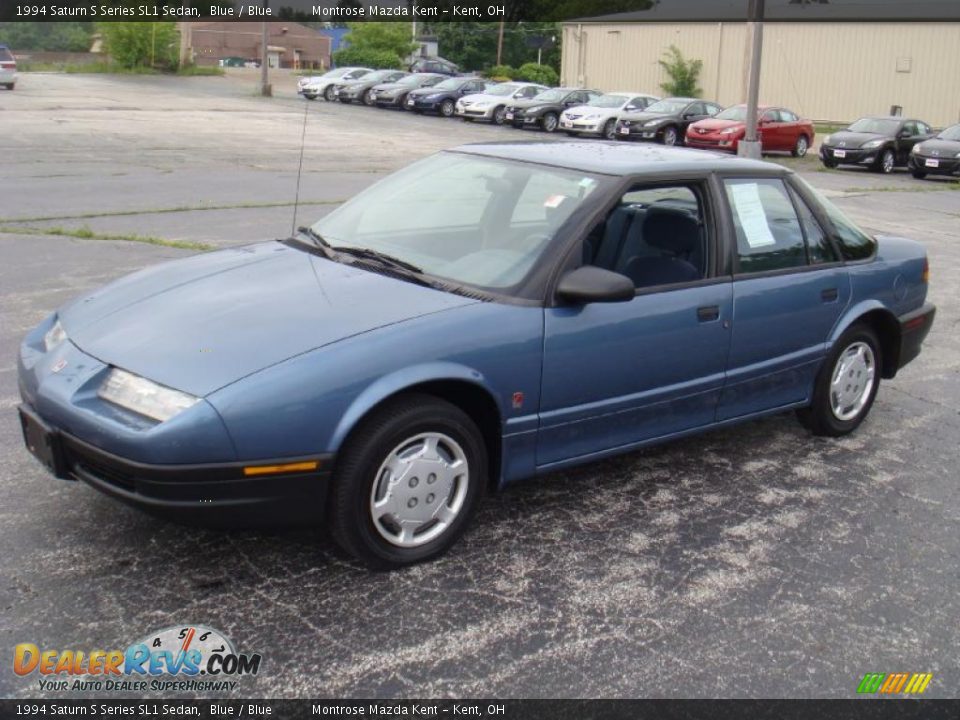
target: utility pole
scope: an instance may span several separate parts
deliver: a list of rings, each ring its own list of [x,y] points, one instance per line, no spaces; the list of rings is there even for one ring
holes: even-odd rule
[[[267,22],[262,22],[262,38],[261,61],[261,95],[265,97],[272,96],[272,89],[269,83],[268,72],[269,59],[268,50],[269,35]],[[268,6],[268,0],[263,0],[263,6],[265,10]]]
[[[750,0],[748,12],[748,26],[752,40],[746,116],[746,125],[745,138],[738,143],[738,156],[756,159],[762,158],[761,145],[757,130],[760,72],[761,66],[764,4],[765,0]]]
[[[501,20],[499,23],[498,39],[497,50],[497,56],[496,63],[498,66],[502,64],[502,55],[504,32],[505,21]]]

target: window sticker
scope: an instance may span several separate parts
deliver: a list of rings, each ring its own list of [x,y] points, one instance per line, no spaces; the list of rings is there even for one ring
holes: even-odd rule
[[[775,245],[776,241],[771,232],[759,194],[758,185],[754,183],[738,183],[730,186],[735,208],[743,233],[748,244],[752,248],[757,248]]]
[[[556,194],[548,197],[544,203],[544,207],[549,208],[557,208],[566,200],[566,196],[561,194]]]

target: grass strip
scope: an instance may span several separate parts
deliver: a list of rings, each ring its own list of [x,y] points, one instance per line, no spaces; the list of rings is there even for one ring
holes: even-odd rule
[[[0,233],[9,234],[60,236],[81,239],[135,242],[160,246],[201,251],[209,251],[217,249],[217,246],[206,243],[191,241],[174,240],[152,236],[133,234],[111,234],[97,233],[86,226],[79,228],[50,227],[46,228],[34,227],[21,227],[6,225],[0,225]]]

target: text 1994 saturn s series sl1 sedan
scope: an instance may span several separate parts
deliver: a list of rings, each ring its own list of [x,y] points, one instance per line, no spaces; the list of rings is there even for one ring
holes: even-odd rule
[[[19,351],[20,418],[28,448],[59,478],[77,478],[112,496],[175,520],[223,523],[267,520],[327,522],[341,547],[373,566],[388,567],[425,560],[447,549],[464,530],[482,492],[523,478],[764,414],[793,408],[815,434],[838,436],[856,429],[870,409],[880,384],[917,355],[935,315],[926,300],[928,268],[924,249],[911,239],[867,236],[801,179],[780,166],[685,149],[572,142],[467,145],[420,161],[376,184],[293,238],[211,253],[148,268],[67,304],[29,333]]]

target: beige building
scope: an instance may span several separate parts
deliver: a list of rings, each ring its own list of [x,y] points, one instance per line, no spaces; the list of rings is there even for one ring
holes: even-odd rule
[[[780,22],[764,22],[760,104],[782,105],[816,121],[849,121],[864,115],[888,113],[893,105],[902,107],[902,114],[923,119],[938,127],[960,122],[960,22],[941,21],[883,22]],[[747,22],[734,20],[702,22],[634,22],[599,20],[564,23],[561,83],[608,91],[627,90],[663,95],[660,84],[668,78],[658,61],[669,46],[676,45],[687,59],[702,59],[703,65],[699,82],[703,98],[715,100],[726,106],[746,101],[749,60],[749,34]]]

